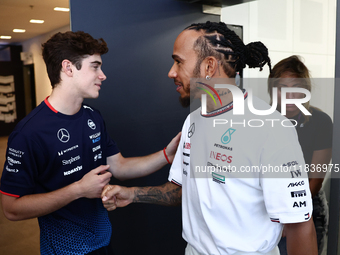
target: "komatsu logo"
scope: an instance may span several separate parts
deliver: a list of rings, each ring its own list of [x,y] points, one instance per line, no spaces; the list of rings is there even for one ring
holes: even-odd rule
[[[82,164],[81,166],[77,166],[77,167],[71,170],[64,172],[64,176],[72,174],[81,170],[82,170]]]

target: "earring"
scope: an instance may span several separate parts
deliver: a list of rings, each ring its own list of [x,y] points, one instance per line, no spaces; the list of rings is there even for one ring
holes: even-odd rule
[[[206,77],[206,80],[210,80],[211,78],[208,74]]]

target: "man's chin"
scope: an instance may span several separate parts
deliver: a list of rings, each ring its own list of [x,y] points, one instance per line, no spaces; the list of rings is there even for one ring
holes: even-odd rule
[[[190,106],[191,103],[190,96],[186,96],[188,97],[180,97],[179,100],[182,106],[182,107],[186,108]]]

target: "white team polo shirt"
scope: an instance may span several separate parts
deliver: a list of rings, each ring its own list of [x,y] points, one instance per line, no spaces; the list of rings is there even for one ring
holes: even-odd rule
[[[277,112],[269,116],[257,116],[253,114],[245,106],[245,115],[232,115],[232,109],[221,114],[211,117],[202,116],[199,109],[189,115],[182,128],[182,135],[178,149],[169,174],[168,180],[182,187],[182,204],[183,238],[201,254],[232,254],[238,251],[249,252],[268,252],[276,246],[281,236],[283,223],[290,223],[303,222],[309,220],[312,213],[312,202],[307,175],[303,170],[304,160],[295,129],[286,118]],[[259,99],[253,98],[254,104],[263,109],[270,109],[269,105]],[[272,173],[260,171],[266,169]]]

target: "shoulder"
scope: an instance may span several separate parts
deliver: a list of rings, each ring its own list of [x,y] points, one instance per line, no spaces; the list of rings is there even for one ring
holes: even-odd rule
[[[99,114],[100,114],[99,110],[98,110],[91,106],[86,104],[83,104],[82,106],[84,110],[84,112],[88,113]]]
[[[314,107],[309,108],[311,109],[311,115],[312,113],[311,118],[314,121],[326,122],[321,124],[329,123],[332,123],[332,121],[329,115],[322,111]]]
[[[93,107],[86,104],[83,104],[82,106],[84,114],[86,115],[84,116],[92,117],[98,119],[103,119],[101,114],[100,111]]]
[[[25,117],[17,124],[14,130],[15,131],[22,131],[26,129],[30,129],[35,128],[41,126],[41,122],[47,121],[47,119],[46,119],[49,112],[50,111],[45,111],[48,109],[47,108],[46,104],[42,102],[41,104],[40,104],[35,108]]]

